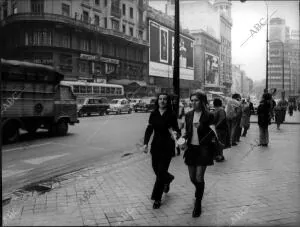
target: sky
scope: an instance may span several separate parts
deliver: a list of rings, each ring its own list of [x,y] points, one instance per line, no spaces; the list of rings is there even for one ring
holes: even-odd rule
[[[232,1],[231,13],[233,22],[231,34],[232,40],[232,64],[239,64],[241,68],[245,71],[247,76],[255,81],[258,81],[264,79],[266,75],[266,25],[261,27],[256,33],[252,33],[252,37],[250,29],[254,30],[255,23],[264,22],[267,17],[267,7],[265,1],[249,1],[249,0],[244,3],[237,1]],[[275,1],[266,1],[268,5],[269,17],[279,17],[286,20],[286,25],[290,27],[290,30],[294,29],[299,31],[299,2],[295,0],[293,1]],[[150,1],[150,6],[165,12],[165,1],[161,0]],[[185,18],[180,18],[181,22]]]

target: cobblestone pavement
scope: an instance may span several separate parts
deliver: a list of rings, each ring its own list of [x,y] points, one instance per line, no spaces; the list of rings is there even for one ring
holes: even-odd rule
[[[192,218],[194,188],[189,180],[187,167],[183,162],[182,156],[178,156],[173,159],[170,166],[170,172],[175,175],[175,179],[172,183],[170,192],[164,195],[161,208],[153,211],[150,196],[155,179],[151,165],[151,157],[142,153],[138,153],[132,157],[127,157],[124,161],[100,168],[95,167],[85,171],[64,176],[66,180],[56,184],[51,191],[41,194],[33,193],[21,194],[3,208],[3,217],[4,225],[12,226],[71,225],[111,226],[136,225],[211,225],[215,226],[248,225],[276,225],[299,226],[300,221],[299,186],[299,125],[283,125],[281,130],[277,132],[275,124],[270,126],[270,147],[257,147],[258,126],[252,123],[247,138],[242,137],[239,145],[224,151],[226,161],[209,167],[205,176],[206,186],[203,202],[203,212],[200,218]]]

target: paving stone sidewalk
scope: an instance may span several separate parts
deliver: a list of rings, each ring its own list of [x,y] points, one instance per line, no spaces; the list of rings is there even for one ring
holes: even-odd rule
[[[56,184],[52,190],[41,195],[34,193],[21,194],[7,205],[3,207],[3,224],[8,226],[77,225],[101,226],[162,225],[195,225],[230,226],[239,225],[299,226],[300,207],[299,200],[300,173],[299,168],[299,126],[293,125],[283,125],[281,130],[277,132],[275,124],[270,126],[270,147],[257,147],[258,128],[256,124],[252,124],[246,139],[242,137],[239,145],[225,151],[225,162],[208,167],[205,178],[206,186],[203,202],[203,212],[200,218],[192,218],[194,188],[189,179],[187,166],[183,162],[182,156],[178,156],[173,159],[170,166],[170,172],[176,176],[169,193],[164,195],[161,208],[153,211],[150,197],[155,178],[151,165],[151,157],[142,153],[137,153],[121,162],[108,166],[100,168],[95,167],[85,171],[64,176],[65,180]]]

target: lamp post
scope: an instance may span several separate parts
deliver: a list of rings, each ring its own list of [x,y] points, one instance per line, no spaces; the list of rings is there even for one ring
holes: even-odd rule
[[[268,57],[269,59],[268,54],[268,41],[269,43],[268,36],[268,26],[269,22],[268,11],[268,5],[266,1],[265,2],[265,3],[267,7],[267,21],[266,36],[266,93],[268,90],[268,66],[269,64]]]
[[[277,39],[273,39],[275,40],[271,40],[271,42],[277,42],[281,44],[282,46],[282,91],[284,91],[284,44],[281,40]]]
[[[174,42],[174,63],[173,78],[173,82],[174,94],[177,95],[177,104],[175,108],[175,112],[177,113],[179,108],[180,88],[180,77],[179,79],[180,71],[180,66],[179,68],[180,62],[179,48],[180,38],[180,17],[179,4],[179,0],[175,0],[175,23]]]

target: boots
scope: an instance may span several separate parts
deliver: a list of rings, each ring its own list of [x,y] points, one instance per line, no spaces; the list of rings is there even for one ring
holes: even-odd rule
[[[193,212],[192,217],[199,217],[201,215],[202,209],[202,204],[201,204],[203,196],[205,186],[205,182],[202,182],[198,183],[197,181],[196,185],[196,189],[195,196],[196,198]]]

